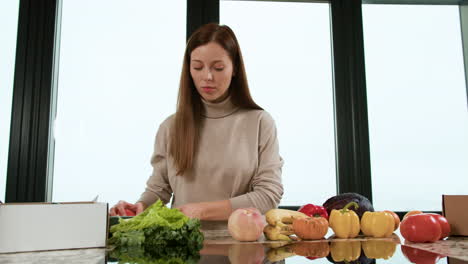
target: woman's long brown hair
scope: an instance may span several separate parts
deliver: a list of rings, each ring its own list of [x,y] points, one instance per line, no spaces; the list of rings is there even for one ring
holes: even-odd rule
[[[233,63],[234,76],[232,78],[229,91],[233,104],[241,108],[248,109],[263,109],[253,101],[250,94],[243,60],[239,45],[234,33],[228,26],[211,23],[203,26],[196,30],[188,40],[185,52],[180,83],[175,121],[171,130],[170,154],[173,158],[177,171],[177,175],[182,175],[193,167],[194,158],[198,145],[200,132],[202,125],[202,112],[203,108],[200,96],[196,89],[190,73],[190,57],[193,50],[210,42],[215,42],[222,46],[227,52]]]

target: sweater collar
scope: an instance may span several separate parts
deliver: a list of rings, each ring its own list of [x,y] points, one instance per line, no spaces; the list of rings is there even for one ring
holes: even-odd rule
[[[239,109],[238,108],[238,107],[234,105],[231,99],[231,98],[230,94],[227,98],[220,102],[216,103],[209,102],[201,98],[204,111],[203,116],[207,118],[213,118],[211,119],[222,118],[228,116],[232,114]]]

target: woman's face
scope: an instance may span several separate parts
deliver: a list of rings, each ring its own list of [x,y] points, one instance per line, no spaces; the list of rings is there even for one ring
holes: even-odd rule
[[[233,64],[226,50],[221,47],[217,42],[210,42],[209,43],[198,47],[192,51],[190,58],[190,72],[196,88],[199,94],[207,101],[214,103],[224,100],[228,95],[228,91],[233,74]]]

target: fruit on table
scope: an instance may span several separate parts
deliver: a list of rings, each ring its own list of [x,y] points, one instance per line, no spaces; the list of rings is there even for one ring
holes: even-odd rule
[[[361,230],[363,234],[367,236],[379,238],[386,237],[390,237],[394,230],[395,222],[394,218],[391,213],[385,212],[366,212],[362,215],[360,226],[361,224]]]
[[[394,231],[397,230],[400,224],[400,219],[398,215],[394,212],[392,211],[386,210],[383,212],[387,212],[389,213],[393,216],[395,225],[394,226]]]
[[[332,197],[325,201],[323,205],[326,210],[330,216],[332,209],[340,209],[350,202],[356,202],[359,206],[355,208],[351,208],[351,210],[354,210],[360,219],[364,213],[364,212],[369,211],[373,212],[374,210],[373,206],[369,199],[364,196],[357,193],[344,193]]]
[[[263,229],[266,224],[263,216],[258,209],[254,208],[241,208],[233,211],[228,219],[228,230],[233,238],[239,241],[257,241],[260,237],[262,235]]]
[[[360,257],[361,253],[361,242],[359,241],[353,241],[349,240],[351,241],[335,241],[331,242],[330,246],[330,250],[331,258],[334,262],[340,262],[344,261],[349,262],[357,260]]]
[[[300,238],[306,240],[310,240],[319,239],[323,238],[326,234],[328,230],[328,222],[325,218],[318,216],[320,217],[310,217],[306,218],[294,219],[292,226],[295,234]]]
[[[359,218],[355,212],[349,209],[351,206],[358,207],[358,204],[355,202],[350,202],[340,210],[332,209],[329,219],[329,225],[333,230],[336,236],[340,238],[352,238],[356,237],[359,233],[360,229],[360,222]]]
[[[444,258],[445,256],[435,253],[415,248],[404,245],[401,245],[401,250],[403,254],[411,263],[424,264],[433,264],[437,263],[440,259]]]
[[[440,239],[442,234],[442,230],[441,225],[435,216],[430,214],[417,214],[408,216],[401,222],[400,227],[400,232],[403,237],[407,240],[413,242],[434,242]]]
[[[327,221],[329,216],[327,210],[322,206],[310,204],[306,204],[299,208],[298,211],[303,213],[311,217],[318,216],[320,216],[327,219]]]
[[[371,239],[372,240],[367,240],[362,242],[362,249],[364,253],[368,258],[377,259],[387,259],[391,258],[394,254],[396,250],[396,243],[392,241],[381,240],[377,240]]]
[[[291,210],[281,209],[270,209],[265,215],[267,223],[273,226],[283,226],[287,224],[292,224],[293,220],[293,216],[296,219],[309,217],[306,214],[299,212]]]
[[[417,214],[421,214],[424,212],[417,210],[413,210],[408,212],[403,216],[403,221],[406,217]]]

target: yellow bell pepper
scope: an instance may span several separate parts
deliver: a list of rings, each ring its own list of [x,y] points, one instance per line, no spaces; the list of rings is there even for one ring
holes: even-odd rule
[[[363,215],[361,219],[361,230],[365,236],[375,237],[377,238],[386,237],[390,237],[394,230],[395,222],[394,218],[391,213],[385,212],[372,212],[367,211]]]
[[[357,210],[358,206],[357,202],[349,202],[343,209],[339,210],[333,209],[331,212],[329,219],[329,225],[332,229],[337,237],[342,238],[352,238],[356,237],[359,233],[360,229],[360,222],[359,218],[355,212],[348,209],[350,206],[354,206]]]
[[[357,260],[360,257],[361,253],[361,242],[359,241],[353,241],[349,240],[351,241],[337,241],[331,242],[330,249],[331,256],[334,262],[349,262]]]
[[[380,240],[368,240],[362,242],[362,248],[364,252],[364,253],[368,258],[379,259],[387,259],[391,258],[394,254],[396,250],[396,243],[392,241]]]

